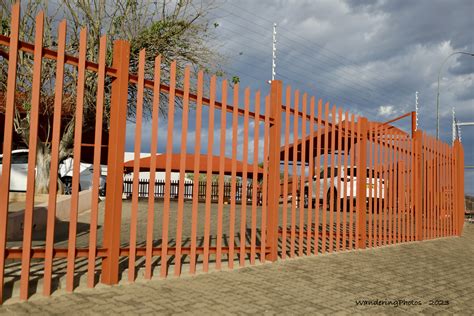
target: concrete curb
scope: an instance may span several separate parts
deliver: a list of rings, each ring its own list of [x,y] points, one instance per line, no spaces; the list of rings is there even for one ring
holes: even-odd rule
[[[23,236],[23,229],[25,212],[24,203],[19,204],[25,194],[26,193],[11,193],[10,203],[13,205],[8,215],[7,236],[7,241],[15,241],[22,240]],[[48,194],[40,194],[35,196],[35,200],[40,202],[35,205],[33,212],[33,234],[37,232],[45,231],[46,227],[48,208]],[[68,221],[70,212],[71,202],[72,195],[58,195],[56,205],[56,220]],[[78,214],[91,209],[92,195],[92,190],[85,190],[80,192],[79,191],[78,206]]]

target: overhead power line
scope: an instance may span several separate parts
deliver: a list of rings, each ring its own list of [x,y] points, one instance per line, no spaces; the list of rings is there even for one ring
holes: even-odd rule
[[[357,67],[351,75],[360,75],[360,73],[371,73],[377,76],[379,78],[384,79],[386,78],[382,74],[369,69],[363,69],[362,67],[363,65],[340,54],[321,45],[316,42],[311,42],[312,45],[316,46],[321,54],[334,62],[334,64],[341,66],[342,65],[347,66],[351,68],[355,68]],[[307,48],[311,52],[315,52],[314,48],[307,45],[308,41],[304,38],[285,27],[280,25],[280,28],[287,31],[286,34],[290,34],[297,38],[301,39],[302,42],[290,38],[283,33],[280,36],[300,45],[300,47]],[[230,5],[253,16],[258,18],[257,21],[263,20],[272,23],[270,20],[262,16],[256,14],[250,11],[240,7],[231,2],[229,2]],[[242,19],[255,25],[261,28],[265,29],[267,28],[251,20],[245,18],[235,12],[231,12],[227,10],[223,9],[222,10],[232,15]],[[398,90],[402,90],[408,94],[412,94],[408,89],[400,88],[399,86]],[[348,74],[350,72],[345,72]]]

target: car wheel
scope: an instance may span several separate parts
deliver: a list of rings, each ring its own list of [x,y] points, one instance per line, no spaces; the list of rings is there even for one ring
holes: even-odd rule
[[[332,199],[333,207],[333,211],[336,212],[337,210],[337,204],[339,199],[338,198],[337,191],[334,187],[333,200]],[[331,195],[330,193],[331,189],[328,189],[327,193],[328,209],[329,211],[330,209],[330,204],[329,204],[331,200]]]
[[[72,193],[72,177],[68,176],[64,176],[66,177],[61,178],[61,180],[63,184],[63,194],[67,195],[71,195]],[[79,183],[79,191],[81,191],[81,188]]]
[[[68,176],[61,178],[61,180],[63,184],[63,194],[67,195],[71,195],[72,193],[72,178]]]

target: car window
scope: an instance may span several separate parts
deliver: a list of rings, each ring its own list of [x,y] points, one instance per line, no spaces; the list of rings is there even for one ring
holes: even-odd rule
[[[12,158],[11,163],[14,164],[24,164],[28,163],[28,152],[19,152],[21,153],[16,153],[12,154]]]
[[[355,168],[347,168],[345,176],[352,176],[357,177],[357,169]],[[372,168],[372,170],[368,168],[367,170],[366,177],[368,178],[372,178],[376,177],[375,169],[374,171]],[[379,177],[379,173],[377,173],[377,177]]]
[[[352,176],[356,177],[357,175],[357,169],[353,168],[347,168],[346,172],[346,176]]]
[[[328,167],[327,170],[327,178],[331,178],[331,167]],[[323,169],[320,174],[320,179],[324,179],[324,169]],[[338,168],[336,167],[334,167],[334,174],[337,175],[338,175]]]

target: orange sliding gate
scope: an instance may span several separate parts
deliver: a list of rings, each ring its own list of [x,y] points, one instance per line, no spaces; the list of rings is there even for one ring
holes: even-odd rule
[[[19,297],[24,300],[29,297],[32,282],[41,278],[43,295],[50,295],[64,276],[67,291],[73,291],[81,277],[86,277],[88,287],[94,287],[98,279],[104,284],[117,284],[122,277],[133,282],[140,275],[147,279],[216,270],[305,255],[374,247],[462,234],[463,221],[463,149],[458,141],[452,147],[419,131],[409,134],[388,123],[371,122],[278,82],[273,81],[268,95],[206,76],[202,71],[192,74],[189,67],[180,74],[176,62],[163,66],[159,55],[154,60],[153,78],[146,74],[146,51],[142,50],[138,57],[138,73],[129,73],[130,44],[120,40],[113,43],[112,66],[106,66],[106,37],[101,38],[96,61],[87,59],[87,30],[81,30],[78,56],[66,55],[66,21],[59,24],[56,50],[43,47],[43,13],[37,15],[35,44],[19,40],[20,5],[16,3],[12,10],[10,37],[0,35],[0,63],[7,63],[8,75],[3,110],[4,118],[2,172],[0,187],[0,299],[11,297],[13,284],[19,280]],[[73,157],[80,157],[85,107],[91,106],[85,98],[86,80],[94,82],[95,136],[90,210],[80,211],[79,159],[74,159],[72,188],[66,220],[57,218],[58,174],[51,171],[44,232],[38,232],[35,184],[36,151],[39,141],[51,143],[50,170],[58,170],[62,120],[64,72],[66,67],[77,69],[75,99]],[[18,110],[16,86],[19,52],[33,56],[27,188],[23,214],[9,210],[12,157],[13,121]],[[155,199],[153,192],[157,173],[150,172],[148,198],[138,198],[140,159],[134,161],[131,200],[122,200],[126,134],[137,158],[143,150],[150,152],[149,170],[165,171],[164,199]],[[56,64],[53,128],[48,139],[40,139],[42,95],[41,64],[46,60]],[[103,125],[108,127],[107,173],[105,201],[99,202],[99,184]],[[190,201],[184,198],[185,179],[189,174],[206,180],[206,197],[203,203],[195,193]],[[18,239],[11,239],[7,233],[11,217],[22,215],[22,230]],[[159,148],[163,148],[166,158],[164,168],[158,167],[156,158]],[[212,203],[212,181],[218,181],[218,203]],[[179,178],[178,194],[171,196],[171,178]],[[135,123],[127,123],[128,108],[135,110]],[[232,199],[224,200],[224,188],[230,182]],[[151,107],[151,118],[147,123],[143,118],[145,106]],[[198,192],[199,181],[193,181],[193,192]],[[193,154],[194,160],[190,167],[186,156]],[[214,165],[213,155],[219,155],[218,167]],[[171,157],[179,157],[179,168],[171,167],[177,164]],[[164,79],[161,71],[165,68],[170,70]],[[160,106],[167,106],[166,116],[160,110]]]

